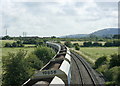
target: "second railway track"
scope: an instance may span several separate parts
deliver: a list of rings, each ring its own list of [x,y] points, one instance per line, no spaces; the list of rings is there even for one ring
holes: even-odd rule
[[[80,76],[79,81],[81,82],[79,84],[82,86],[90,85],[91,86],[100,86],[99,82],[95,75],[94,75],[93,71],[90,67],[85,61],[84,59],[74,52],[71,52],[71,55],[74,62],[77,67],[79,74],[77,77]]]

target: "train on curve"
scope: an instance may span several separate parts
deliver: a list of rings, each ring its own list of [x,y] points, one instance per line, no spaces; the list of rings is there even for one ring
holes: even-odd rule
[[[50,42],[46,42],[47,44],[47,46],[52,47],[56,52],[57,50],[57,54],[42,68],[40,68],[42,69],[38,71],[40,72],[35,73],[29,80],[25,82],[22,86],[37,86],[45,84],[43,85],[47,86],[52,86],[54,84],[61,84],[65,86],[65,85],[69,85],[71,80],[71,58],[70,54],[71,54],[68,48],[64,45],[59,44]]]

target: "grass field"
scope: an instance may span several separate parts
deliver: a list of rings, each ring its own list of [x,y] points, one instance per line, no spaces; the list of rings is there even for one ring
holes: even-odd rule
[[[0,47],[2,47],[7,43],[12,43],[16,41],[14,40],[0,40]]]
[[[102,56],[107,55],[105,56],[109,56],[116,53],[118,54],[118,47],[81,47],[79,51],[74,50],[77,52],[81,55],[91,63],[93,63],[93,65],[96,60],[97,59]],[[72,50],[73,50],[73,49],[72,48]]]
[[[81,48],[81,52],[82,52],[87,55],[91,57],[92,58],[96,59],[104,55],[109,56],[112,54],[117,53],[118,53],[118,47],[87,47],[85,48]]]
[[[35,48],[28,48],[24,47],[22,48],[2,48],[2,53],[1,51],[2,56],[4,56],[8,55],[8,52],[13,53],[15,53],[21,49],[27,51],[28,53],[27,54],[31,53]]]

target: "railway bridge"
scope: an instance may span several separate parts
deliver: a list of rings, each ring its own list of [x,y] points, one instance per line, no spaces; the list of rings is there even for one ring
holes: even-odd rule
[[[58,86],[88,86],[86,85],[95,86],[99,86],[104,85],[104,80],[102,76],[94,70],[92,68],[89,63],[86,62],[81,56],[74,52],[69,50],[69,48],[68,48],[64,45],[50,42],[46,42],[48,47],[50,47],[54,49],[57,52],[55,56],[42,68],[29,79],[21,86]]]

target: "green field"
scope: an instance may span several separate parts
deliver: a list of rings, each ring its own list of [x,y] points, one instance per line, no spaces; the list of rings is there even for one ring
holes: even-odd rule
[[[89,48],[85,47],[87,48],[81,48],[81,52],[82,52],[87,55],[91,57],[92,58],[96,59],[104,55],[109,56],[112,54],[117,53],[118,53],[118,47],[87,47]]]
[[[1,51],[2,56],[4,56],[8,55],[8,52],[13,53],[15,53],[21,49],[27,51],[28,53],[26,54],[32,53],[30,52],[34,51],[35,48],[28,48],[24,47],[22,48],[2,48],[2,53]]]
[[[0,47],[2,47],[7,43],[12,43],[16,41],[14,40],[0,40]]]
[[[96,60],[97,59],[102,56],[107,55],[105,56],[109,56],[116,53],[118,54],[118,47],[81,47],[79,51],[75,50],[77,52],[81,55],[91,63],[94,63]],[[74,50],[73,48],[72,50]]]

